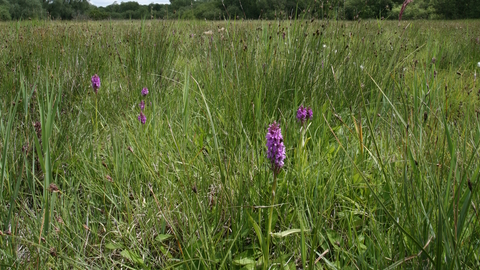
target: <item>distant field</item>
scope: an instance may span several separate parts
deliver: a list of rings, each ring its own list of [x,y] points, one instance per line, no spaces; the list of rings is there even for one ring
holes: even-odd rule
[[[0,241],[0,268],[23,269],[284,269],[480,269],[480,152],[480,21],[292,21],[127,21],[71,22],[26,21],[0,24]],[[267,128],[275,121],[280,124],[286,156],[284,168],[273,170],[266,144]],[[310,107],[314,116],[302,122],[296,118],[299,106]]]

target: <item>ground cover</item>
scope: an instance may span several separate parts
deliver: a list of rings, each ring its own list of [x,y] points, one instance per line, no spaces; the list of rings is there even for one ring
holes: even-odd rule
[[[338,269],[397,268],[476,269],[480,266],[479,173],[479,126],[480,21],[337,21],[299,20],[295,21],[126,21],[70,22],[32,21],[1,23],[0,60],[0,266],[24,269],[37,268],[208,269],[299,268]],[[266,144],[267,129],[275,120],[280,126],[286,156],[283,167],[272,165]],[[311,108],[313,114],[305,119],[299,107]]]

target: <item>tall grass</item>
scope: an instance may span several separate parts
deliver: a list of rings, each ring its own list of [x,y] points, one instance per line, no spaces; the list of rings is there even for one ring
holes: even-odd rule
[[[479,142],[480,138],[478,83],[474,74],[480,73],[479,21],[434,22],[418,21],[409,22],[363,21],[297,21],[236,21],[214,22],[187,21],[55,22],[33,21],[2,24],[0,47],[1,74],[0,143],[0,266],[14,268],[140,268],[225,269],[282,268],[337,269],[396,268],[477,269],[480,265],[480,221],[478,217]],[[280,123],[287,152],[286,165],[275,181],[269,169],[265,144],[266,127],[275,120]],[[303,129],[294,116],[300,105],[311,106],[315,116]],[[89,83],[92,74],[98,74],[103,82],[96,97]],[[137,119],[140,100],[146,101],[144,126]],[[151,92],[144,98],[139,94],[143,86]],[[272,185],[276,183],[275,198],[272,205]]]

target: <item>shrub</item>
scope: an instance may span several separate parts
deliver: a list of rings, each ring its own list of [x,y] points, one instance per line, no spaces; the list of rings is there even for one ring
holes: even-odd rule
[[[7,6],[0,6],[0,21],[7,21],[11,20],[11,17]]]

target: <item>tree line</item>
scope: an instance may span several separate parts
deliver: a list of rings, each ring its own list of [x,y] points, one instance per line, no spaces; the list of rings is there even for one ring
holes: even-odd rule
[[[141,5],[136,2],[117,2],[105,7],[96,7],[87,0],[0,0],[0,20],[4,21],[13,20],[40,19],[65,20],[82,19],[102,20],[107,19],[198,19],[205,20],[242,19],[277,19],[308,18],[349,20],[374,18],[397,19],[404,0],[170,0],[170,4],[157,4]],[[467,19],[480,18],[480,5],[477,0],[413,0],[408,7],[403,15],[402,19]]]

